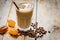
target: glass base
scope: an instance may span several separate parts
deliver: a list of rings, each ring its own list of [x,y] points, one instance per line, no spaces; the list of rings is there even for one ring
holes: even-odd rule
[[[22,28],[18,26],[18,29],[22,31],[26,31],[30,30],[31,26],[30,26],[27,28]]]

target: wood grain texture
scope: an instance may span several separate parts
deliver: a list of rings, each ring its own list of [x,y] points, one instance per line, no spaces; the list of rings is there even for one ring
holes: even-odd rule
[[[7,34],[4,34],[3,40],[16,40],[16,38],[12,37],[9,33],[5,33]]]
[[[3,35],[0,35],[0,40],[3,40]]]
[[[0,0],[0,27],[4,26],[4,24],[5,26],[7,21],[8,15],[8,13],[10,4],[10,0]],[[0,40],[3,40],[4,35],[0,35]]]
[[[54,19],[52,14],[53,10],[52,12],[53,7],[50,5],[54,4],[54,1],[50,0],[44,0],[44,3],[42,3],[38,2],[38,8],[37,6],[38,10],[37,15],[38,26],[43,27],[44,27],[45,30],[50,31],[51,31],[50,35],[48,32],[46,35],[45,34],[41,40],[54,40],[54,36],[52,35],[53,33],[54,28],[53,30]]]
[[[60,40],[60,36],[59,35],[60,32],[59,31],[54,32],[55,34],[53,34],[53,25],[54,25],[54,23],[55,23],[54,20],[56,20],[56,23],[57,25],[60,25],[60,21],[59,20],[60,20],[60,17],[59,14],[60,14],[60,11],[59,11],[60,9],[56,9],[56,7],[55,7],[55,0],[52,1],[52,0],[44,0],[44,3],[43,4],[42,3],[40,3],[40,1],[38,1],[38,9],[37,10],[38,12],[37,12],[37,21],[38,21],[38,26],[41,26],[45,28],[45,30],[47,30],[47,31],[51,31],[52,33],[49,34],[48,33],[46,35],[44,35],[44,37],[42,39],[38,38],[38,40]],[[3,35],[0,35],[0,40],[24,40],[25,39],[25,40],[34,40],[34,38],[26,37],[24,38],[24,36],[20,36],[17,38],[12,37],[9,33],[4,34],[4,38]],[[16,10],[14,5],[13,5],[8,19],[12,19],[12,20],[15,20],[17,22],[17,20],[16,20]],[[34,9],[33,16],[32,16],[32,22],[34,23],[34,22],[36,22],[36,9]],[[59,0],[56,1],[58,2],[58,5],[57,5],[58,7],[57,8],[60,8],[60,6],[59,6],[60,4],[59,4],[60,3]],[[4,22],[3,20],[0,20],[0,24],[2,24],[2,21]],[[16,26],[14,27],[18,28],[16,23]],[[5,18],[7,18],[7,17],[4,17],[4,20],[5,20]],[[0,15],[2,12],[0,12]],[[7,7],[7,6],[4,6]],[[58,18],[58,21],[57,18]],[[57,10],[59,10],[57,11]],[[57,13],[57,15],[56,14]],[[56,35],[54,36],[54,35]],[[8,4],[8,3],[7,4]],[[36,6],[36,5],[35,5]],[[35,7],[36,8],[36,7]],[[4,9],[3,9],[4,10]],[[4,16],[4,15],[3,15]],[[58,17],[57,16],[58,16]],[[57,34],[58,34],[58,35]],[[55,37],[56,36],[56,37]],[[23,37],[23,38],[22,38]]]

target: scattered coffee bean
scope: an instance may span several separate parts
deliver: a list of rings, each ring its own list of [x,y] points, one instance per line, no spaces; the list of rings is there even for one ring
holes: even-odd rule
[[[37,40],[37,37],[34,39]]]
[[[39,27],[40,30],[43,31],[44,31],[44,28],[43,27]]]
[[[47,32],[50,33],[50,31]]]
[[[32,24],[31,26],[33,26]]]
[[[39,28],[37,28],[36,31],[38,34],[40,32]]]
[[[39,37],[41,37],[39,38],[43,37],[43,35],[42,33]]]

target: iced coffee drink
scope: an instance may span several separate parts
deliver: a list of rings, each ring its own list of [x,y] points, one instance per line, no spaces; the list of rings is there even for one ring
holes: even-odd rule
[[[17,15],[17,19],[18,25],[20,28],[28,28],[31,22],[31,19],[33,11],[33,5],[31,3],[27,2],[20,2],[19,5],[19,10],[16,10]]]

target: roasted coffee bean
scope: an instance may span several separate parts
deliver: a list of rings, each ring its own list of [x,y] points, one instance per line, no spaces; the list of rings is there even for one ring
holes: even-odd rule
[[[34,32],[32,35],[33,38],[37,36],[36,35]]]
[[[39,36],[40,38],[43,37],[43,34],[40,34]]]
[[[45,31],[41,31],[43,35],[44,33],[45,35]]]
[[[19,34],[20,32],[19,28],[18,30],[17,28],[18,32]]]
[[[34,33],[29,33],[29,37],[33,37],[32,38],[36,37],[36,34]]]
[[[34,39],[37,40],[37,37]]]
[[[34,33],[34,30],[30,30],[29,33],[32,33],[30,34]]]
[[[36,26],[35,24],[34,29],[37,29],[37,25]]]
[[[35,24],[31,23],[31,27],[32,26]]]
[[[32,34],[27,35],[30,37],[32,37]]]
[[[41,32],[38,33],[41,34]]]
[[[37,29],[37,26],[32,27],[35,29]]]
[[[34,26],[36,25],[34,24],[33,24]]]
[[[34,28],[34,25],[31,26]]]
[[[43,27],[39,27],[39,28],[41,31],[45,29]]]
[[[34,24],[33,22],[31,26],[35,29],[37,28],[37,22]]]
[[[50,33],[50,31],[47,32]]]
[[[37,28],[35,32],[38,33],[40,32],[39,28]]]
[[[40,38],[44,36],[42,35],[41,35]]]
[[[47,32],[48,31],[43,31],[42,34],[46,34]]]
[[[32,24],[31,26],[33,26]]]

